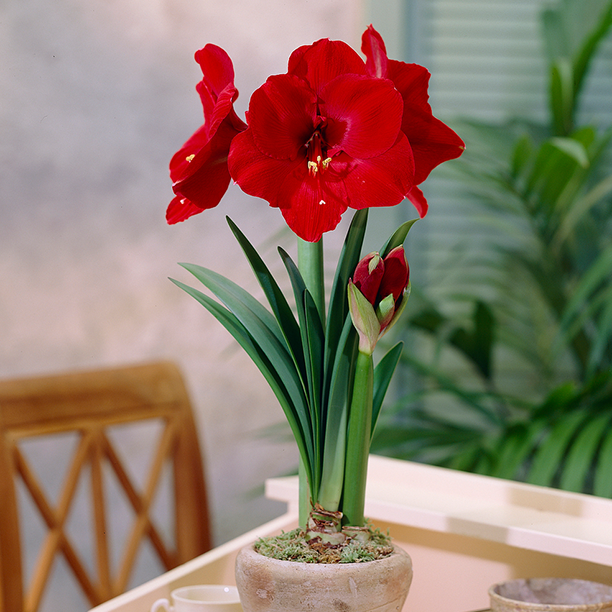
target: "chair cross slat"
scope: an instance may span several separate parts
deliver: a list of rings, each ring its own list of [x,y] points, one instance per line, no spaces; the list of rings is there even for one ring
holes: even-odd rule
[[[91,475],[91,485],[92,503],[94,515],[94,527],[96,547],[96,558],[100,591],[103,598],[110,598],[114,595],[111,585],[110,559],[106,534],[108,530],[105,509],[106,505],[105,501],[103,477],[104,446],[106,438],[102,428],[95,430],[95,448],[92,456]]]
[[[171,451],[176,439],[177,428],[175,421],[169,421],[163,433],[149,472],[148,480],[143,495],[137,497],[139,503],[133,507],[137,514],[136,520],[131,534],[126,545],[123,559],[117,577],[118,586],[123,588],[127,582],[141,541],[148,528],[153,530],[149,514],[149,510],[155,493],[159,484],[163,466]],[[160,537],[156,534],[155,541],[157,550],[162,558],[168,555]]]
[[[144,512],[145,506],[142,496],[137,492],[112,445],[106,436],[103,441],[103,449],[104,453],[107,458],[135,513],[139,516]],[[167,567],[171,567],[177,563],[175,556],[170,553],[165,545],[154,524],[149,520],[145,526],[147,535],[151,541],[156,551],[163,563]],[[118,576],[115,582],[114,592],[120,592],[124,589],[120,587],[129,576],[125,576],[129,571],[129,565],[125,559],[122,569],[118,572]]]
[[[34,576],[26,603],[26,610],[35,610],[39,605],[57,553],[61,551],[89,599],[94,603],[101,596],[90,579],[82,562],[64,531],[64,526],[68,516],[82,469],[91,455],[94,438],[90,432],[86,432],[82,436],[65,478],[58,505],[55,510],[49,502],[31,468],[15,443],[14,450],[17,468],[20,475],[42,516],[49,530],[41,549],[35,567]]]
[[[211,547],[202,464],[190,403],[181,376],[173,363],[157,362],[146,365],[6,381],[0,381],[0,610],[7,612],[37,612],[49,581],[55,558],[63,555],[78,585],[93,606],[127,589],[141,543],[148,539],[166,570],[207,551]],[[54,502],[42,487],[40,477],[19,447],[22,439],[54,435],[63,432],[76,432],[78,439]],[[108,428],[151,419],[158,419],[164,426],[142,486],[132,480],[107,433]],[[37,555],[31,579],[26,589],[22,574],[22,554],[17,529],[21,529],[15,486],[16,478],[22,481],[47,530]],[[107,537],[114,517],[106,499],[105,483],[108,475],[114,475],[135,515],[117,568],[113,570]],[[66,531],[78,506],[74,503],[81,479],[88,478],[90,482],[93,572],[88,571],[80,555],[88,552],[86,548],[78,553]],[[172,463],[175,522],[175,544],[165,543],[150,513],[162,480],[164,465]]]

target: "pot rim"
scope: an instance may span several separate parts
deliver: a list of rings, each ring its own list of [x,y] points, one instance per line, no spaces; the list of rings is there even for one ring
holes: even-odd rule
[[[299,561],[285,560],[276,559],[262,554],[254,549],[256,542],[251,542],[242,548],[240,552],[252,554],[275,563],[286,564],[291,567],[300,565],[305,567],[316,568],[332,567],[343,568],[351,568],[369,566],[386,562],[399,556],[406,557],[411,560],[409,553],[402,548],[393,544],[393,552],[385,557],[369,561],[345,563],[311,563]]]
[[[565,610],[572,612],[578,610],[599,610],[603,606],[608,606],[612,605],[612,586],[606,584],[588,580],[580,579],[557,577],[551,577],[547,578],[513,579],[499,582],[491,586],[488,591],[490,597],[501,601],[505,603],[515,603],[517,602],[528,603],[531,608],[535,610],[563,612]],[[497,592],[496,589],[505,584],[520,582],[526,582],[530,580],[561,580],[569,582],[595,585],[604,587],[610,590],[609,597],[600,601],[590,603],[578,604],[544,603],[542,602],[529,602],[504,596]],[[593,606],[601,606],[596,608]]]

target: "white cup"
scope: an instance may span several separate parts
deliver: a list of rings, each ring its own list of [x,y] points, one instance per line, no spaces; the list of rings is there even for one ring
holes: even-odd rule
[[[165,598],[158,599],[151,608],[151,612],[242,612],[237,588],[233,586],[219,585],[194,585],[180,588],[172,591],[170,595],[170,601]]]

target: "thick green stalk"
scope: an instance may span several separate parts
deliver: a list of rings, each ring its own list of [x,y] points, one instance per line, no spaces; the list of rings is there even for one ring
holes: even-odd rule
[[[311,295],[320,317],[323,329],[325,325],[325,290],[323,270],[323,243],[322,239],[315,243],[307,242],[298,237],[298,267],[306,287]],[[309,483],[306,478],[306,471],[302,464],[299,473],[299,518],[300,526],[305,529],[308,515],[317,492],[311,490],[311,486],[319,486],[314,483]],[[310,397],[310,410],[316,409],[316,406],[320,406],[321,398],[314,398]],[[312,420],[314,428],[320,427],[319,417]],[[320,436],[320,431],[312,431],[313,437],[316,441]],[[310,471],[317,482],[314,472],[318,467],[312,464]],[[315,441],[315,453],[318,446]],[[319,459],[314,458],[315,465]]]
[[[306,285],[313,298],[320,316],[322,324],[325,325],[325,287],[324,282],[323,243],[322,239],[314,243],[305,241],[298,237],[298,267]]]
[[[342,507],[345,523],[352,526],[363,526],[365,522],[364,509],[368,459],[370,445],[373,398],[373,360],[372,355],[360,351],[357,358],[353,392],[349,415],[345,472]]]

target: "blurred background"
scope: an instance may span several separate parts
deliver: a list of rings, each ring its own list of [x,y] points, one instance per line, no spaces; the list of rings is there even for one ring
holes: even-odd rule
[[[432,73],[430,93],[434,114],[455,128],[467,143],[466,156],[435,171],[425,188],[431,213],[412,230],[408,246],[414,295],[397,335],[407,340],[406,357],[376,441],[375,452],[528,480],[549,484],[563,484],[559,473],[539,467],[570,453],[572,435],[597,416],[599,433],[609,425],[612,310],[611,197],[609,142],[612,119],[612,46],[609,41],[610,1],[593,0],[227,0],[1,0],[0,15],[0,376],[5,378],[165,358],[175,360],[184,372],[195,407],[209,490],[215,541],[218,545],[281,513],[283,508],[261,496],[263,480],[292,470],[298,456],[292,444],[269,430],[282,421],[281,411],[258,371],[208,313],[167,279],[189,280],[176,262],[192,262],[210,267],[257,293],[255,282],[225,223],[225,214],[233,218],[276,270],[276,244],[293,249],[278,211],[231,186],[221,206],[173,227],[163,217],[172,195],[167,168],[171,156],[203,121],[195,85],[202,76],[192,54],[210,41],[224,48],[233,60],[240,97],[236,108],[242,117],[251,93],[271,74],[284,73],[291,50],[324,37],[344,40],[358,50],[362,31],[370,22],[384,35],[390,57],[424,64]],[[580,446],[590,454],[572,474],[574,487],[607,493],[607,473],[597,477],[592,468],[600,453],[612,457],[612,443],[593,432]],[[540,448],[558,424],[548,417],[578,410],[565,445],[536,460]],[[372,213],[373,240],[388,235],[398,221],[416,216],[410,207]],[[336,243],[330,237],[331,267]]]

